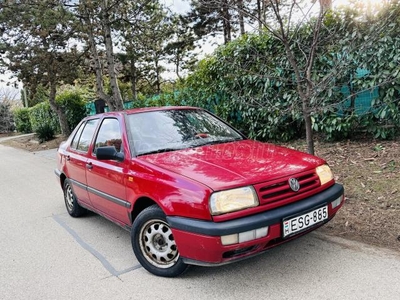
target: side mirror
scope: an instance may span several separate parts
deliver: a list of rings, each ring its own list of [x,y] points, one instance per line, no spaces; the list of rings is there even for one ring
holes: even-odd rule
[[[96,149],[96,155],[97,159],[102,160],[113,160],[120,161],[120,162],[124,160],[124,154],[120,152],[117,152],[115,147],[113,146],[103,146],[105,147],[100,147]]]

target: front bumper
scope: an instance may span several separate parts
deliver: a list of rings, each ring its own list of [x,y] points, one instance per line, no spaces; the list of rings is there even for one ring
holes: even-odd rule
[[[58,179],[59,178],[61,177],[61,171],[59,169],[55,169],[54,172]]]
[[[330,203],[340,197],[344,194],[343,186],[336,184],[331,187],[318,194],[291,204],[257,214],[241,218],[223,222],[215,222],[172,216],[167,216],[167,220],[171,227],[181,256],[186,263],[200,265],[221,265],[257,254],[265,250],[298,237],[319,227],[331,219],[342,205],[343,199],[338,207],[333,208]],[[299,215],[313,210],[324,205],[328,205],[328,219],[321,223],[316,224],[312,227],[291,237],[282,239],[282,219]],[[262,238],[242,243],[225,246],[221,244],[221,236],[254,230],[265,226],[269,226],[269,231],[267,236]]]

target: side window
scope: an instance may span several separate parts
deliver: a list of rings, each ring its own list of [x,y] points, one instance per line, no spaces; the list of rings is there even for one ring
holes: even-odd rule
[[[107,118],[103,120],[98,133],[95,144],[94,153],[98,147],[110,146],[114,146],[119,153],[123,150],[122,143],[120,127],[119,121],[114,118]]]
[[[72,141],[71,146],[72,149],[76,149],[78,144],[79,139],[82,133],[83,127],[84,129],[85,122],[81,124]]]
[[[86,152],[88,151],[90,144],[91,141],[98,122],[98,119],[92,119],[94,120],[89,120],[86,124],[83,130],[79,140],[78,142],[77,149],[78,150]]]

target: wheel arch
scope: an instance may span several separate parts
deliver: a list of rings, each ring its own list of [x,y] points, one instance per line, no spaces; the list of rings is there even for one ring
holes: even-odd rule
[[[62,190],[64,187],[64,183],[67,177],[66,176],[64,173],[61,173],[60,176],[60,183]]]
[[[134,221],[141,211],[142,211],[148,207],[154,205],[156,205],[162,209],[158,203],[152,199],[148,197],[139,197],[135,202],[131,213],[130,215],[131,223],[132,225]]]

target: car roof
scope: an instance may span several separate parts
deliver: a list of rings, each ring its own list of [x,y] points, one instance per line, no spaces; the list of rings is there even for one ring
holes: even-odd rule
[[[132,114],[146,112],[154,111],[169,110],[173,110],[192,109],[201,109],[197,107],[183,106],[163,106],[161,107],[150,107],[138,108],[126,110],[124,112],[127,114]]]
[[[117,116],[122,114],[126,114],[129,115],[139,113],[156,111],[175,110],[190,110],[197,109],[195,110],[202,109],[197,107],[183,106],[164,106],[160,107],[151,107],[137,108],[120,111],[115,111],[102,113],[86,117],[89,119],[95,117],[100,118],[98,117]]]

